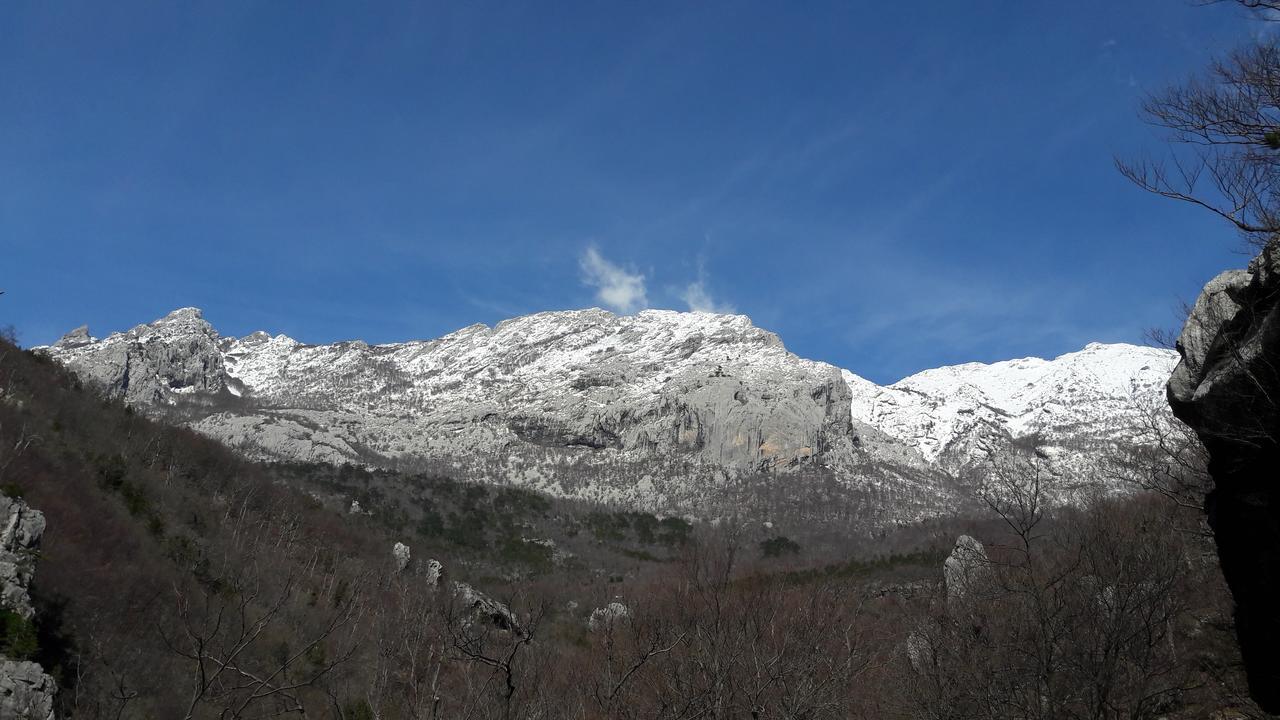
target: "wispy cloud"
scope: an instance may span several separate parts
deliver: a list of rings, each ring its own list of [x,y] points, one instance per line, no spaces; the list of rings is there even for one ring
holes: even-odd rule
[[[731,314],[736,311],[733,305],[715,301],[706,287],[706,273],[701,263],[699,263],[698,279],[694,282],[688,284],[680,295],[690,311],[698,312],[721,313]]]
[[[644,274],[629,271],[611,262],[602,256],[596,247],[588,246],[578,261],[583,274],[584,283],[597,289],[596,299],[607,307],[619,313],[630,313],[648,306]]]

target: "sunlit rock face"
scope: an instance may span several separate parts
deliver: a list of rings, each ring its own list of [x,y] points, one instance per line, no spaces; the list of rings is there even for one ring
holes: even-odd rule
[[[596,309],[534,314],[487,326],[471,326],[437,339],[380,345],[352,341],[319,346],[261,332],[238,338],[219,336],[196,309],[183,309],[151,324],[98,340],[81,328],[43,351],[115,396],[178,420],[254,458],[370,464],[407,470],[442,462],[454,473],[484,482],[517,484],[548,493],[650,510],[709,516],[761,499],[794,507],[852,501],[883,522],[899,522],[953,511],[964,502],[961,479],[1017,446],[1033,447],[1048,476],[1060,478],[1064,487],[1094,473],[1105,452],[1138,436],[1139,406],[1161,405],[1161,388],[1175,360],[1171,352],[1124,345],[1095,345],[1053,360],[1030,359],[929,370],[884,387],[830,365],[798,357],[744,316],[650,310],[626,317]]]
[[[1196,431],[1210,454],[1210,470],[1215,486],[1205,503],[1214,533],[1224,574],[1236,601],[1236,624],[1254,698],[1269,712],[1280,712],[1280,561],[1280,255],[1280,244],[1273,240],[1245,269],[1225,272],[1208,283],[1197,300],[1177,343],[1181,361],[1168,383],[1168,399],[1174,413]]]

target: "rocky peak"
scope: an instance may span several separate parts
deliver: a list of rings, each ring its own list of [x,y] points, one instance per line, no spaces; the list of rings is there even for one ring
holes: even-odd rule
[[[60,360],[83,378],[101,386],[109,395],[144,406],[173,404],[177,395],[195,393],[218,393],[225,387],[226,381],[219,344],[221,339],[198,308],[180,308],[153,322],[136,326],[128,331],[115,333],[102,340],[91,339],[86,328],[76,329],[52,346],[38,349]]]
[[[62,336],[62,338],[55,343],[54,347],[62,349],[72,349],[90,344],[96,342],[96,338],[90,336],[87,324],[74,329]]]

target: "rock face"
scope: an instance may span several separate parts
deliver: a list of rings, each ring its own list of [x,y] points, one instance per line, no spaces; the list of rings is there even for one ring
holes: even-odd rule
[[[260,332],[241,338],[222,337],[191,307],[99,341],[80,328],[43,351],[119,398],[171,416],[253,457],[418,468],[446,462],[452,472],[478,481],[517,484],[548,493],[665,512],[711,515],[734,500],[725,493],[744,486],[793,499],[804,479],[872,499],[888,520],[899,521],[952,511],[959,503],[956,477],[1018,443],[1036,445],[1045,465],[1064,478],[1088,476],[1105,449],[1134,438],[1136,410],[1143,402],[1162,405],[1159,389],[1175,361],[1173,353],[1124,345],[1095,345],[1052,361],[1035,359],[937,369],[882,387],[830,365],[799,358],[744,316],[656,311],[621,317],[599,309],[543,313],[467,328],[435,340],[372,346],[358,341],[318,346]]]
[[[1280,712],[1280,560],[1280,242],[1272,241],[1246,269],[1225,272],[1207,284],[1191,311],[1177,344],[1182,359],[1168,383],[1168,399],[1175,415],[1194,429],[1208,450],[1214,488],[1206,499],[1206,511],[1215,535],[1224,576],[1235,598],[1237,630],[1253,696],[1267,712]]]
[[[28,590],[34,567],[34,554],[45,528],[44,516],[21,500],[0,494],[0,608],[17,614],[27,621],[33,620],[34,612]],[[37,663],[11,659],[0,655],[0,717],[27,720],[52,720],[56,683]]]

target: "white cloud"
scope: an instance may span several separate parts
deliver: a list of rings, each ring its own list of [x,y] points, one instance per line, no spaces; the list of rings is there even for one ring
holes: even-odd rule
[[[735,308],[729,303],[717,303],[706,289],[705,274],[700,267],[698,280],[689,284],[681,294],[681,298],[687,305],[690,311],[699,312],[722,313],[731,314],[735,312]]]
[[[586,284],[597,289],[596,298],[604,305],[618,313],[630,313],[648,306],[644,275],[630,272],[604,258],[594,246],[588,246],[579,260]]]

